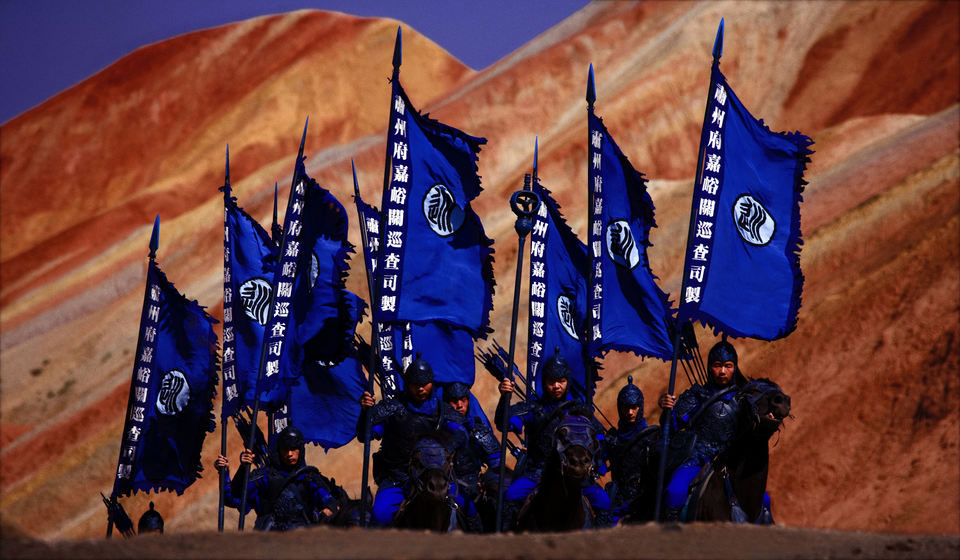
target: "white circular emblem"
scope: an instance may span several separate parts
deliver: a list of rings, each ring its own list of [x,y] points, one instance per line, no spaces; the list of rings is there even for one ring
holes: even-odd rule
[[[423,214],[431,228],[438,236],[445,237],[451,235],[459,229],[464,220],[464,212],[456,203],[454,196],[445,185],[438,183],[429,188],[423,199],[422,206]]]
[[[759,246],[767,245],[772,239],[776,229],[776,225],[771,215],[760,202],[747,193],[738,197],[732,207],[734,222],[741,237],[744,241],[752,245]]]
[[[557,299],[557,312],[564,330],[567,334],[575,340],[579,340],[577,332],[572,309],[573,305],[571,299],[566,295],[560,295]]]
[[[178,370],[170,370],[164,376],[161,382],[161,387],[157,398],[156,405],[158,412],[164,415],[174,415],[180,412],[185,408],[189,401],[190,393],[190,387],[184,374]]]
[[[266,325],[270,298],[271,294],[271,284],[262,278],[251,278],[242,284],[239,289],[241,302],[244,312],[248,317],[262,325]]]
[[[632,270],[639,262],[640,258],[639,251],[634,240],[629,224],[626,220],[618,220],[608,224],[606,232],[606,243],[608,255],[617,264]]]

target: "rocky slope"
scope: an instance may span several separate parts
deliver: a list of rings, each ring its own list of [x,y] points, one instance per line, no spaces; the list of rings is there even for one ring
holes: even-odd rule
[[[738,342],[746,374],[773,377],[793,396],[794,415],[774,447],[770,490],[778,520],[789,525],[836,529],[936,533],[960,533],[960,455],[958,451],[960,344],[960,148],[960,4],[935,2],[683,3],[593,3],[489,68],[475,73],[411,29],[404,28],[403,83],[413,102],[446,123],[489,139],[479,162],[485,191],[474,203],[497,250],[494,337],[507,340],[517,243],[506,201],[531,166],[533,138],[540,137],[540,178],[556,195],[575,231],[585,233],[586,119],[583,95],[588,64],[595,64],[599,113],[633,164],[648,176],[659,226],[652,234],[651,264],[667,292],[677,292],[714,33],[721,16],[727,20],[722,69],[746,106],[776,130],[801,130],[816,141],[802,210],[806,283],[798,330],[781,342]],[[0,360],[0,509],[4,531],[46,537],[95,537],[106,522],[98,492],[110,490],[132,364],[150,224],[161,215],[160,263],[179,288],[221,314],[222,184],[224,146],[230,143],[234,192],[252,215],[268,221],[273,183],[288,186],[303,120],[309,115],[307,171],[348,204],[351,190],[350,158],[356,159],[363,197],[376,200],[382,177],[390,60],[397,22],[305,10],[193,33],[140,49],[91,78],[5,124],[0,131]],[[152,498],[175,533],[216,527],[216,475],[209,468],[220,442],[212,436],[205,447],[206,476],[182,496],[141,494],[124,501],[137,516]],[[597,401],[612,418],[616,392],[631,373],[647,395],[649,419],[655,418],[654,396],[665,390],[669,364],[625,355],[608,355]],[[359,485],[360,446],[353,444],[327,454],[311,449],[309,458],[353,492]],[[476,394],[492,410],[496,397],[493,379],[479,372]],[[367,293],[359,268],[349,279],[351,289]],[[712,344],[712,334],[701,329],[702,346]]]

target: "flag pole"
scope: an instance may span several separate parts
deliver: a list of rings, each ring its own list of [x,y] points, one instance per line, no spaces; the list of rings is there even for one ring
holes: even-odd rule
[[[260,404],[260,386],[264,373],[267,350],[267,335],[265,331],[260,350],[260,360],[255,388],[254,402],[251,417],[250,431],[245,442],[245,449],[251,449],[255,435]],[[309,118],[307,118],[305,124],[292,179],[291,189],[287,203],[288,207],[285,216],[289,212],[299,174],[300,165],[304,158],[303,154]],[[243,531],[245,522],[245,512],[247,503],[250,468],[245,468],[241,465],[243,472],[243,484],[238,526],[238,530]],[[277,281],[278,274],[275,273],[271,289],[267,318],[273,317],[277,293]],[[282,251],[286,241],[287,230],[283,229],[279,246]]]
[[[371,424],[370,414],[366,413],[364,420],[364,443],[360,498],[360,523],[363,528],[367,526],[366,506],[367,506],[365,498],[369,482],[370,452],[371,444],[370,440]],[[375,372],[379,362],[379,334],[376,321],[371,311],[371,348],[369,354],[367,392],[372,395],[374,391]],[[365,255],[370,249],[368,245],[368,233],[365,221],[359,207],[360,194],[354,162],[351,159],[354,185],[355,201],[360,224],[361,240]],[[376,283],[374,274],[370,267],[369,260],[365,256],[364,265],[368,286],[368,292],[371,302],[371,307],[375,305]],[[383,395],[383,389],[381,385],[381,395]]]
[[[531,191],[531,175],[525,174],[523,190],[515,192],[512,196],[510,201],[511,209],[517,216],[515,227],[518,237],[518,249],[511,325],[506,376],[513,380],[514,357],[523,261],[523,250],[526,235],[533,229],[533,217],[536,213],[541,203],[537,194]],[[500,451],[501,461],[500,465],[496,514],[496,531],[501,532],[505,474],[506,464],[506,448],[509,431],[510,403],[512,394],[506,394],[501,396],[502,415],[501,420],[502,429]],[[528,389],[530,384],[529,373],[527,380]]]
[[[588,303],[586,328],[587,358],[585,362],[585,395],[591,408],[593,408],[593,366],[594,356],[592,351],[593,343],[593,310],[589,307],[590,298],[589,294],[594,282],[595,271],[592,261],[589,270],[590,279],[587,296]],[[594,205],[594,193],[589,183],[589,172],[591,163],[590,144],[590,123],[594,113],[594,104],[596,99],[594,75],[592,62],[589,67],[587,88],[585,97],[588,107],[588,141],[587,145],[588,195],[587,213],[588,241],[588,256],[593,249],[589,242],[589,229],[592,222]]]
[[[535,393],[535,380],[528,366],[528,368],[526,377],[525,398],[529,402]],[[535,137],[535,144],[532,175],[532,185],[538,185],[538,155],[539,141],[538,137]],[[504,450],[501,448],[501,457],[503,457]],[[515,288],[515,294],[517,291]]]
[[[658,522],[661,520],[661,506],[671,427],[673,420],[673,408],[665,417],[662,428],[663,432],[662,439],[663,443],[658,471],[654,520]],[[674,329],[673,338],[674,352],[670,372],[667,394],[673,394],[675,390],[677,364],[680,350],[680,335],[682,326],[678,323]],[[721,18],[712,53],[714,66],[718,64],[722,54],[724,20]],[[686,258],[690,241],[693,237],[694,219],[697,210],[693,206],[697,196],[692,196],[687,242],[685,246],[684,261]],[[700,144],[694,186],[694,191],[700,183],[702,178],[704,144],[701,140]],[[705,123],[708,117],[710,104],[710,95],[714,88],[713,77],[712,71],[705,108],[703,122]],[[687,281],[682,271],[680,297],[682,302]]]
[[[225,490],[227,471],[226,467],[219,468],[219,490],[218,513],[218,532],[223,532],[224,526],[224,520]],[[226,148],[225,179],[223,188],[225,208],[231,196],[231,188],[229,168],[229,144]],[[222,456],[227,456],[227,431],[225,417],[221,412],[221,448],[220,452]],[[226,387],[226,382],[225,373],[221,368],[222,383],[222,387]],[[222,409],[225,402],[225,395],[222,395]],[[224,218],[225,222],[225,229],[227,226],[227,217],[225,212]],[[230,242],[226,238],[225,243]]]
[[[141,322],[147,310],[150,288],[150,272],[155,261],[159,243],[159,215],[156,215],[149,244],[149,261],[141,314]],[[118,457],[118,470],[123,458],[123,442],[129,428],[134,397],[134,383],[131,379],[123,430],[121,437],[120,453]],[[106,538],[111,539],[114,523],[112,511],[108,508],[108,521],[106,533]],[[134,371],[136,371],[136,362],[142,351],[142,341],[138,333],[137,350],[134,358],[135,362]],[[115,472],[114,486],[111,494],[110,501],[115,504],[117,500],[117,476]]]

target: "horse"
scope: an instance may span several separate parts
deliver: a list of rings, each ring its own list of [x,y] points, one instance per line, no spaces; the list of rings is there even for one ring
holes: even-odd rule
[[[562,419],[554,433],[552,450],[543,471],[540,482],[522,506],[517,516],[516,531],[555,532],[577,530],[593,526],[596,521],[596,515],[583,493],[583,487],[593,471],[595,455],[599,452],[599,444],[596,430],[588,417],[577,414],[572,414]]]
[[[459,507],[450,493],[451,486],[453,482],[452,471],[454,454],[437,439],[426,436],[417,442],[411,457],[409,469],[411,488],[409,493],[394,516],[392,525],[399,528],[424,529],[440,532],[448,532],[464,527],[458,515]]]
[[[711,462],[707,473],[702,473],[702,489],[694,494],[696,500],[688,508],[688,519],[700,521],[732,521],[770,524],[773,520],[768,511],[764,511],[764,501],[769,463],[769,439],[782,428],[784,419],[790,416],[791,400],[777,384],[768,379],[758,379],[749,382],[739,391],[736,398],[738,419],[736,431],[727,448]]]

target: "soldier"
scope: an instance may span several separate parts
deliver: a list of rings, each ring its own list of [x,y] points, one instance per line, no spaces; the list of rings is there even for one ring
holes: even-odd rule
[[[378,488],[372,510],[372,520],[375,525],[388,526],[410,491],[409,466],[414,447],[419,439],[441,432],[449,450],[459,454],[466,445],[469,437],[464,427],[464,418],[447,404],[440,401],[433,390],[434,380],[432,367],[418,354],[404,372],[405,390],[394,399],[388,399],[376,404],[369,392],[364,392],[360,400],[363,410],[357,424],[358,439],[363,440],[364,435],[365,415],[371,414],[371,439],[382,439],[380,450],[374,454],[373,476]],[[464,514],[471,518],[476,516],[476,510],[458,494],[456,485],[452,485],[451,494],[455,501],[466,510]]]
[[[668,394],[661,395],[658,404],[664,411],[661,417],[661,423],[668,421],[673,422],[672,426],[696,435],[692,449],[684,450],[687,454],[681,465],[674,471],[666,488],[665,511],[665,521],[678,521],[687,497],[689,486],[704,465],[724,449],[734,430],[736,421],[734,398],[739,387],[743,386],[746,381],[738,366],[738,358],[735,348],[729,342],[721,341],[713,346],[708,355],[709,380],[706,385],[695,384],[677,398]],[[684,441],[683,434],[678,432],[676,441]]]
[[[523,432],[526,437],[526,461],[522,471],[515,473],[514,481],[506,490],[504,497],[503,527],[509,529],[524,500],[535,490],[541,478],[543,469],[553,448],[554,432],[563,418],[563,412],[581,404],[568,393],[568,380],[572,371],[566,360],[557,352],[545,362],[542,371],[543,393],[537,400],[524,402],[510,407],[508,428],[519,434]],[[604,525],[613,522],[609,517],[611,503],[605,491],[594,482],[582,490],[598,516],[598,524]],[[505,376],[498,387],[502,396],[514,392],[514,383]],[[496,413],[497,428],[502,432],[506,429],[502,424],[504,400],[500,400]],[[594,420],[597,434],[604,434],[602,427]],[[598,462],[598,469],[603,469],[602,462]]]
[[[149,533],[154,533],[163,534],[164,530],[164,521],[161,515],[154,509],[154,502],[149,502],[149,509],[143,513],[138,522],[137,533],[141,535]]]
[[[305,447],[303,434],[293,426],[289,426],[278,434],[276,449],[263,467],[250,474],[248,486],[248,504],[257,514],[254,529],[268,531],[283,531],[326,521],[333,517],[338,509],[338,504],[330,492],[328,480],[314,467],[306,465],[304,455]],[[242,494],[242,470],[250,467],[254,460],[254,453],[246,448],[240,455],[241,468],[231,483],[228,473],[224,503],[239,510]],[[220,454],[214,464],[218,468],[230,468],[226,457]]]
[[[620,391],[617,398],[618,426],[608,430],[606,440],[607,454],[610,461],[612,478],[607,490],[615,507],[625,506],[634,500],[640,493],[644,476],[650,473],[656,466],[653,455],[653,446],[659,438],[659,426],[648,426],[644,416],[644,399],[642,391],[633,382],[632,376],[628,376],[628,382]]]
[[[468,443],[461,452],[456,455],[454,468],[460,491],[467,499],[476,502],[480,490],[479,483],[480,470],[485,463],[488,471],[498,468],[500,463],[499,443],[492,430],[482,410],[472,410],[470,403],[470,386],[461,382],[454,382],[445,385],[443,389],[443,400],[464,417],[464,425],[469,435]]]

